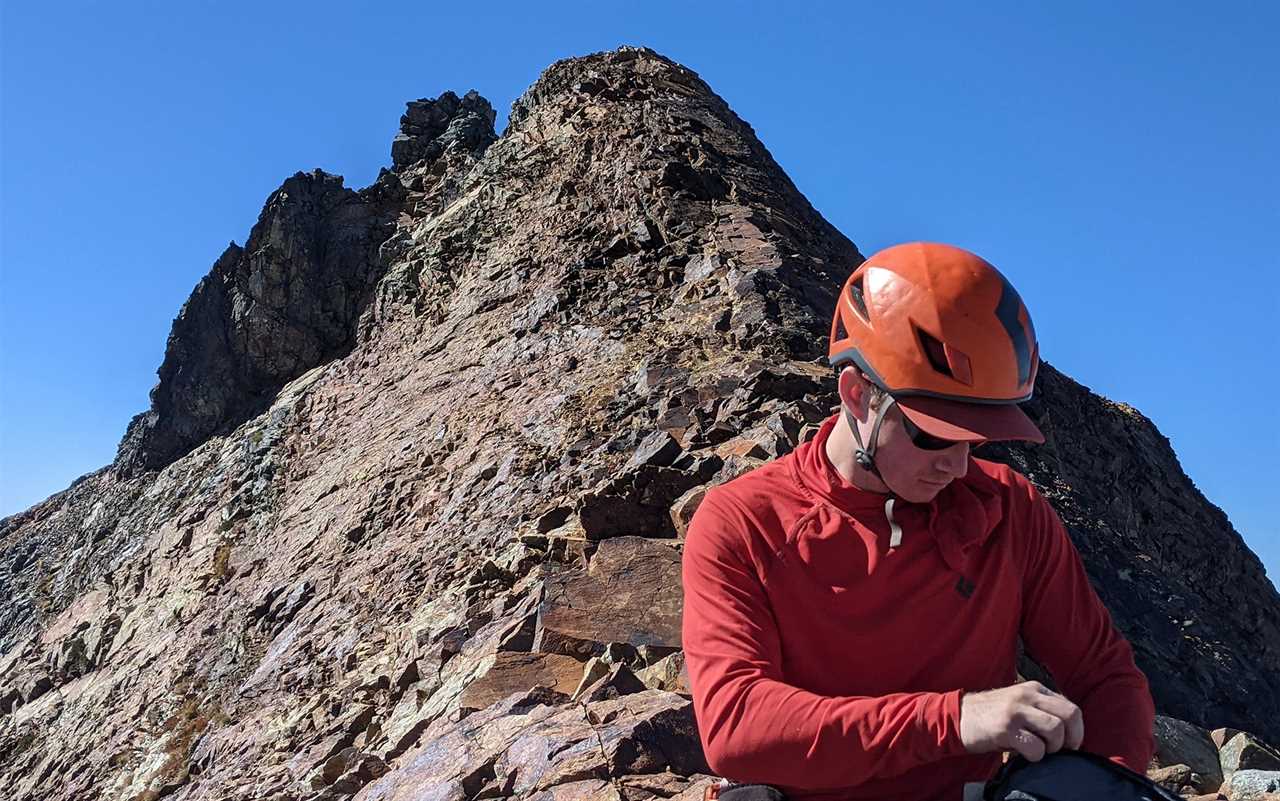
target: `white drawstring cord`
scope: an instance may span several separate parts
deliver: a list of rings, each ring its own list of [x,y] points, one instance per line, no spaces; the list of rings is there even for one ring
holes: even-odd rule
[[[890,526],[891,536],[889,546],[891,549],[900,546],[902,539],[902,529],[895,520],[893,516],[893,510],[895,498],[891,495],[886,501],[885,506],[885,514]]]

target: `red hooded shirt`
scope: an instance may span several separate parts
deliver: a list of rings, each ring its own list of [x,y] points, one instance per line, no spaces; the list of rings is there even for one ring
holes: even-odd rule
[[[777,785],[791,799],[874,799],[878,801],[959,801],[964,783],[991,778],[1001,761],[1001,754],[968,755],[959,736],[961,694],[1015,684],[1017,638],[1052,673],[1060,690],[1081,707],[1085,726],[1084,748],[1144,773],[1152,754],[1154,709],[1146,679],[1093,589],[1058,516],[1026,478],[1004,465],[972,458],[966,475],[946,486],[930,504],[896,503],[892,515],[903,531],[900,544],[892,549],[884,496],[859,489],[838,474],[827,459],[824,446],[839,416],[830,417],[812,440],[791,453],[708,492],[689,526],[683,559],[683,642],[701,741],[711,768],[728,780]]]

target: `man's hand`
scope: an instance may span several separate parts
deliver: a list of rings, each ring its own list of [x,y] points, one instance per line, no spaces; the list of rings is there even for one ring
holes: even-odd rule
[[[1063,748],[1078,749],[1083,741],[1084,727],[1081,709],[1067,698],[1048,689],[1038,682],[1027,681],[1015,685],[983,692],[964,694],[961,704],[960,727],[962,741],[968,752],[976,754],[1013,749],[1032,762]]]

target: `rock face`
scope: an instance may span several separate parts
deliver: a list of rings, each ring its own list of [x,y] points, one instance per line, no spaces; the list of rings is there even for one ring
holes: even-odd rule
[[[696,798],[706,781],[678,646],[680,535],[706,488],[796,447],[830,411],[835,387],[821,360],[835,291],[862,255],[798,193],[751,130],[694,73],[648,50],[625,48],[555,63],[514,105],[507,130],[495,138],[490,105],[473,93],[410,102],[388,171],[358,193],[320,172],[292,177],[270,198],[245,247],[226,251],[176,319],[150,409],[131,423],[115,462],[0,526],[0,795],[7,798],[123,799]],[[1054,501],[1152,685],[1161,712],[1221,732],[1280,740],[1280,599],[1228,520],[1194,489],[1161,434],[1133,408],[1103,400],[1046,365],[1031,410],[1050,439],[1044,447],[990,449],[1028,474]],[[1205,784],[1202,736],[1195,755],[1180,756],[1167,780]],[[1233,745],[1238,779],[1265,755]]]
[[[231,244],[196,288],[174,322],[149,409],[131,422],[115,462],[125,476],[162,468],[226,426],[233,427],[264,408],[285,382],[351,348],[357,317],[381,271],[377,248],[389,233],[393,191],[379,183],[359,194],[343,186],[343,178],[316,171],[309,175],[297,173],[271,195],[244,248]]]
[[[162,468],[215,433],[232,428],[266,407],[283,384],[315,366],[344,354],[356,342],[356,325],[374,287],[398,252],[383,248],[407,195],[397,176],[384,172],[375,184],[359,193],[343,187],[343,178],[318,171],[295,174],[269,197],[244,249],[232,242],[194,291],[175,320],[148,411],[134,418],[121,444],[114,467],[125,477]],[[459,172],[472,164],[495,139],[493,108],[473,91],[460,100],[450,91],[437,100],[411,101],[392,148],[395,168]]]

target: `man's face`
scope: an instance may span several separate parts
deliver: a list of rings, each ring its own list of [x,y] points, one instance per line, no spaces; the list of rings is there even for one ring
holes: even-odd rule
[[[912,440],[901,410],[895,403],[884,415],[879,434],[879,442],[875,455],[875,462],[885,483],[902,499],[914,503],[928,503],[949,483],[967,472],[970,445],[963,441],[939,450],[928,450],[917,447]],[[864,429],[864,437],[870,433],[870,425]]]

